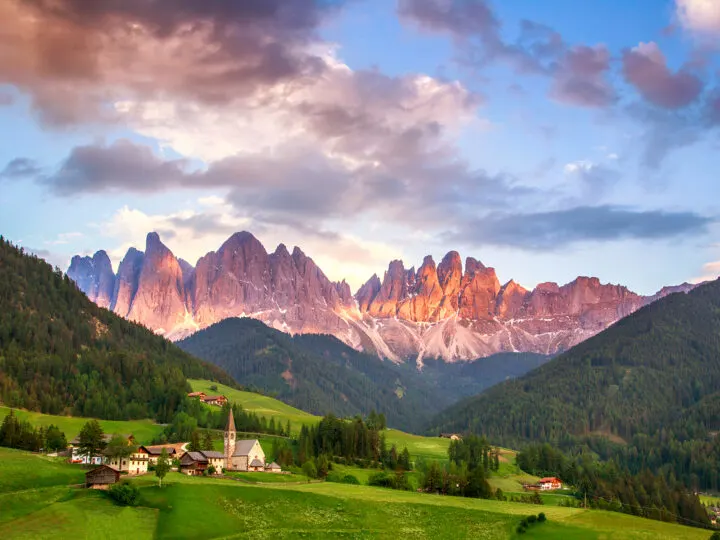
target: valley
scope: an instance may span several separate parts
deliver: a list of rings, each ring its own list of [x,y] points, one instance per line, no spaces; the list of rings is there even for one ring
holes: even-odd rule
[[[117,507],[101,492],[70,487],[82,477],[77,468],[23,452],[0,449],[0,498],[4,510],[0,515],[0,534],[7,538],[83,537],[90,528],[105,539],[126,538],[129,530],[135,538],[217,538],[230,536],[283,538],[303,534],[311,537],[342,536],[369,536],[377,538],[441,538],[463,536],[499,539],[513,538],[516,525],[524,516],[544,511],[549,521],[528,531],[523,538],[586,538],[641,539],[652,535],[670,539],[707,539],[705,531],[601,511],[458,498],[331,483],[254,485],[219,479],[190,477],[171,472],[161,489],[153,477],[142,477],[131,480],[140,490],[140,501],[136,507]],[[22,483],[6,480],[20,476],[27,486],[26,470],[35,470],[48,480],[45,487],[26,491]]]

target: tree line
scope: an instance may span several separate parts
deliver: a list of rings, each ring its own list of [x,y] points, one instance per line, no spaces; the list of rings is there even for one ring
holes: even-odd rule
[[[35,427],[28,421],[19,421],[13,409],[11,409],[4,419],[0,427],[0,446],[35,452],[43,450],[51,452],[67,449],[67,441],[64,433],[56,426],[52,424],[46,428],[40,427]]]
[[[151,418],[167,423],[183,402],[188,391],[187,377],[212,379],[235,387],[235,382],[220,369],[196,359],[142,326],[125,320],[91,302],[62,271],[27,253],[0,237],[0,391],[0,401],[9,406],[47,413],[120,420]]]
[[[613,460],[599,461],[589,448],[585,447],[570,456],[546,443],[529,445],[517,455],[517,464],[524,471],[541,476],[557,476],[564,482],[575,487],[576,504],[596,508],[620,512],[657,520],[695,526],[710,527],[710,522],[707,513],[697,495],[688,490],[682,483],[651,472],[647,468],[636,474],[620,466]]]

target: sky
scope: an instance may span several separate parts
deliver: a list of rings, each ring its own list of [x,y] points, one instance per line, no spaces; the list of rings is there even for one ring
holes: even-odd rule
[[[5,0],[0,3],[0,234],[65,270],[72,256],[105,249],[116,266],[131,245],[143,250],[146,233],[156,230],[173,253],[192,263],[237,231],[250,230],[271,253],[279,243],[303,248],[332,280],[346,279],[355,290],[374,273],[381,276],[393,258],[417,268],[428,253],[438,262],[451,249],[495,268],[502,283],[511,278],[529,288],[546,281],[565,283],[583,274],[648,295],[666,285],[717,278],[720,263],[720,0],[503,0],[94,0]]]

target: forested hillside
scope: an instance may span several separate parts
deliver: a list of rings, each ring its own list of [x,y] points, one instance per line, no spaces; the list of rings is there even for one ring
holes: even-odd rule
[[[621,465],[637,471],[647,468],[670,471],[688,485],[717,489],[720,476],[720,441],[717,437],[720,378],[720,282],[712,282],[685,294],[674,294],[644,308],[522,378],[497,385],[481,395],[462,401],[440,414],[431,425],[433,429],[480,432],[497,444],[520,445],[525,441],[550,441],[567,448],[581,441],[587,442],[604,457],[612,457]],[[613,444],[597,436],[606,436],[620,444]]]
[[[234,386],[235,382],[222,370],[194,358],[142,326],[131,323],[94,304],[61,272],[37,257],[29,255],[0,237],[0,401],[6,405],[54,414],[66,414],[107,419],[155,418],[167,422],[189,391],[186,377],[207,378]]]
[[[410,371],[402,373],[390,362],[352,350],[334,337],[322,335],[304,335],[292,336],[273,329],[256,320],[232,318],[222,321],[181,341],[177,344],[188,352],[222,367],[244,386],[272,394],[295,407],[316,414],[332,413],[339,416],[350,416],[369,413],[372,409],[386,413],[389,425],[402,429],[420,429],[430,416],[453,401],[442,399],[417,374]]]

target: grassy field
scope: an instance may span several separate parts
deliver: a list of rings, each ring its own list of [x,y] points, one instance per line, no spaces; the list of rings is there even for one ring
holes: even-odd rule
[[[208,381],[189,379],[193,391],[200,391],[210,394],[217,393],[225,395],[230,401],[241,404],[245,410],[253,412],[259,415],[281,421],[283,425],[290,419],[292,432],[296,433],[301,425],[313,425],[320,421],[320,417],[302,411],[273,398],[250,392],[241,391],[219,384]],[[447,450],[451,440],[437,437],[425,437],[406,433],[393,429],[388,429],[385,434],[388,445],[395,444],[400,452],[406,445],[413,458],[420,457],[427,459],[435,459],[442,460],[447,459]],[[216,386],[218,390],[211,390],[210,386]]]
[[[59,427],[65,434],[69,441],[76,437],[84,425],[89,419],[85,418],[49,415],[16,409],[15,413],[21,421],[29,421],[32,425],[37,427],[41,426],[46,427],[53,424]],[[98,420],[106,433],[132,433],[140,444],[150,443],[155,436],[162,432],[164,426],[155,423],[149,420],[116,421]],[[0,422],[9,413],[10,409],[0,405]]]
[[[248,483],[256,484],[287,483],[298,483],[303,482],[307,483],[310,479],[306,476],[299,474],[270,474],[263,472],[226,472],[225,474],[231,477],[240,479]]]
[[[297,409],[274,398],[251,392],[240,391],[221,384],[203,380],[197,380],[189,379],[193,391],[201,391],[207,394],[223,394],[231,401],[242,405],[244,409],[255,413],[268,419],[274,417],[276,421],[280,420],[283,425],[290,419],[292,432],[297,432],[302,425],[311,425],[317,423],[321,418]],[[216,386],[218,390],[212,390],[210,386]]]
[[[299,483],[251,484],[229,480],[168,474],[163,488],[158,488],[155,477],[147,476],[131,480],[140,488],[141,498],[139,506],[131,508],[115,506],[103,493],[67,487],[84,471],[79,467],[47,460],[27,453],[0,449],[0,535],[5,538],[106,538],[163,539],[339,537],[354,538],[476,538],[496,540],[516,538],[514,530],[522,517],[542,511],[548,516],[549,522],[531,528],[522,538],[602,539],[627,540],[658,538],[669,539],[707,540],[710,532],[607,512],[550,506],[540,506],[442,496],[332,483]],[[19,475],[19,470],[34,470],[34,476]],[[38,477],[47,477],[43,487],[37,487]]]

